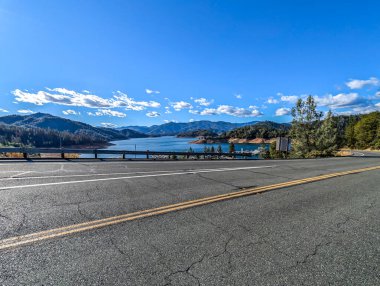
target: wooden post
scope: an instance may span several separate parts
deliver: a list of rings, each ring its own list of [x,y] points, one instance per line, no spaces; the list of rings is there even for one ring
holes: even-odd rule
[[[149,159],[149,150],[147,150],[146,159]]]
[[[124,153],[123,152],[123,157],[121,158],[125,159],[126,158],[126,154]]]
[[[98,157],[97,150],[94,150],[94,155],[96,160]]]
[[[61,158],[64,159],[65,158],[65,154],[63,153],[61,153]]]
[[[24,159],[27,159],[28,157],[28,153],[24,152],[23,155]]]

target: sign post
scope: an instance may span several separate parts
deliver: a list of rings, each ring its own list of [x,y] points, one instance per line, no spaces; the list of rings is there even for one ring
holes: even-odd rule
[[[276,151],[284,152],[288,153],[290,150],[290,138],[288,137],[277,137],[276,140]]]

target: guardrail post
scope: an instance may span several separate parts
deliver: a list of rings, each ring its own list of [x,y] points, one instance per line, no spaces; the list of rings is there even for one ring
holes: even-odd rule
[[[23,152],[23,158],[26,159],[28,158],[28,153],[27,152]]]
[[[146,159],[149,159],[149,150],[147,150]]]
[[[61,153],[61,158],[64,159],[65,158],[65,154],[63,153]]]
[[[94,155],[96,160],[98,157],[97,150],[94,150]]]
[[[121,158],[125,159],[126,158],[126,154],[124,153],[123,152],[123,157]]]

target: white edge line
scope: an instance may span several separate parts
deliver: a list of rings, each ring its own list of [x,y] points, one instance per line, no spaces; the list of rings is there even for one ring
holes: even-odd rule
[[[210,169],[201,169],[182,172],[169,173],[159,174],[141,175],[137,176],[131,176],[112,178],[103,178],[99,179],[81,180],[75,181],[57,182],[37,184],[25,185],[15,186],[1,187],[0,190],[8,190],[13,189],[26,188],[46,186],[60,185],[69,184],[76,184],[92,182],[106,181],[119,180],[127,179],[144,178],[154,177],[167,176],[181,175],[201,173],[220,172],[229,171],[246,170],[251,169],[272,168],[276,166],[257,166],[255,167],[248,167],[232,168]]]

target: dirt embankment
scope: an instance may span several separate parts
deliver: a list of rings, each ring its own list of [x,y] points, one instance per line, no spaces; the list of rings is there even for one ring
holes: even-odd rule
[[[244,144],[269,144],[275,141],[276,140],[275,138],[269,139],[260,138],[250,139],[230,138],[228,139],[198,139],[190,142],[190,143],[197,144],[212,144],[225,143]]]

